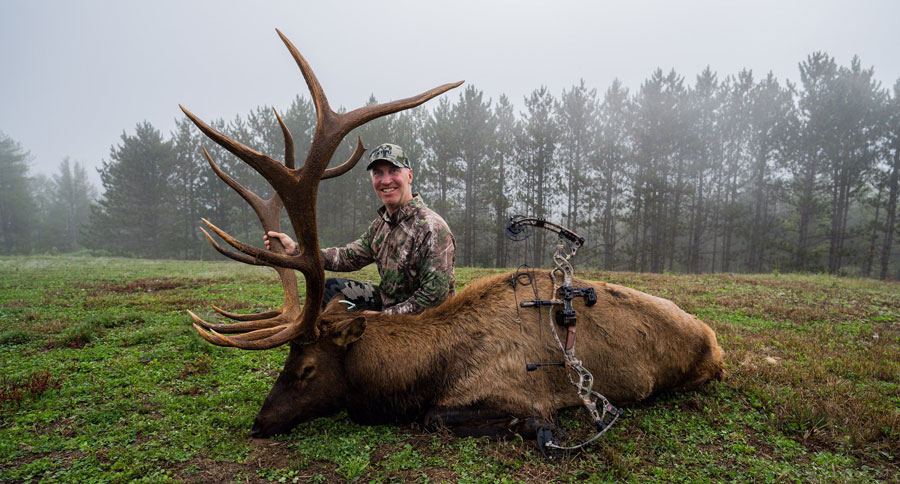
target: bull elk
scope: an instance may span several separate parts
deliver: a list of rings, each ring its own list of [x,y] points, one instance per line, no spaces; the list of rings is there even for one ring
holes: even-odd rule
[[[223,255],[248,264],[271,266],[280,276],[285,301],[280,309],[256,314],[235,314],[213,306],[218,313],[237,322],[211,325],[188,310],[198,334],[212,344],[259,351],[288,343],[290,350],[286,363],[256,418],[251,433],[259,438],[287,432],[299,423],[346,409],[352,419],[361,423],[441,422],[460,435],[505,435],[515,432],[534,438],[535,429],[557,409],[581,404],[565,380],[566,367],[542,368],[551,378],[536,377],[525,371],[526,361],[539,361],[559,354],[549,338],[539,336],[549,322],[537,309],[517,308],[517,302],[553,292],[551,273],[538,271],[525,281],[511,273],[481,278],[441,305],[417,315],[363,316],[333,300],[323,312],[324,271],[319,252],[316,216],[317,187],[320,181],[341,175],[353,167],[365,151],[360,138],[350,159],[335,167],[326,168],[345,135],[372,119],[414,107],[463,83],[446,84],[413,97],[339,113],[333,112],[313,71],[291,42],[278,31],[305,78],[316,108],[317,126],[304,165],[295,168],[292,136],[276,110],[285,141],[285,159],[283,164],[219,133],[184,108],[184,112],[203,133],[255,169],[275,190],[271,198],[265,201],[223,172],[203,149],[213,171],[242,196],[256,212],[264,231],[280,231],[280,212],[284,207],[299,242],[299,255],[287,255],[276,239],[270,251],[244,244],[204,219],[205,225],[238,251],[223,247],[204,229],[208,241]],[[595,378],[597,389],[617,405],[639,401],[659,391],[692,389],[722,374],[725,365],[713,330],[669,301],[618,285],[575,280],[579,285],[595,288],[597,304],[574,303],[579,317],[578,353]],[[304,275],[306,283],[305,304],[300,304],[295,269]]]

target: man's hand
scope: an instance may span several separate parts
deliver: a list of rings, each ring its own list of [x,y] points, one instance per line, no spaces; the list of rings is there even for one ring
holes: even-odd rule
[[[381,314],[379,311],[365,310],[361,312],[363,313],[361,314],[368,316],[378,315]]]
[[[290,255],[294,255],[297,248],[297,245],[287,234],[279,232],[269,231],[263,238],[266,248],[271,250],[270,238],[277,238],[285,249],[286,254]]]

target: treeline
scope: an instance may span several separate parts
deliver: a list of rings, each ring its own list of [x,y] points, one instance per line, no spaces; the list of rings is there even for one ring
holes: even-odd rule
[[[369,147],[388,140],[404,147],[413,162],[414,190],[447,219],[457,239],[459,266],[512,266],[522,262],[512,255],[502,228],[510,214],[529,214],[560,223],[588,239],[576,260],[580,266],[639,271],[735,272],[810,271],[900,279],[896,237],[900,166],[900,79],[890,90],[880,85],[856,57],[844,67],[825,53],[814,53],[801,62],[799,84],[745,71],[722,78],[708,68],[690,82],[675,72],[655,71],[634,93],[616,81],[601,94],[581,82],[555,95],[543,86],[533,91],[518,108],[504,95],[494,102],[472,85],[420,108],[373,121],[346,138],[333,163],[349,158],[358,134]],[[4,137],[0,177],[0,240],[4,254],[85,248],[141,257],[219,258],[202,238],[198,220],[204,216],[242,240],[259,245],[262,233],[252,211],[208,166],[199,146],[203,145],[226,172],[260,195],[270,196],[269,187],[251,169],[200,134],[185,118],[167,138],[147,122],[122,137],[100,169],[104,194],[87,210],[91,194],[80,165],[64,162],[57,177],[37,181],[40,190],[21,182],[28,153]],[[322,181],[318,206],[319,234],[323,246],[343,244],[362,234],[378,206],[366,172],[359,166],[342,177]],[[284,141],[271,107],[260,107],[242,117],[210,123],[223,133],[279,160],[284,156]],[[302,162],[315,127],[315,110],[309,98],[297,97],[282,115],[295,140],[298,163]],[[549,264],[549,234],[536,233],[530,263]]]
[[[40,253],[71,252],[85,249],[85,234],[91,211],[91,205],[97,197],[96,191],[89,181],[84,166],[77,162],[73,163],[67,158],[60,163],[57,174],[50,177],[40,175],[32,177],[28,175],[30,155],[16,142],[0,131],[0,255]]]

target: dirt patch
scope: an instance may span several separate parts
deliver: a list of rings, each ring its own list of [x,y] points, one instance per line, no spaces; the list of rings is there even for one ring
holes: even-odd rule
[[[52,319],[50,320],[44,320],[30,326],[30,330],[38,334],[42,335],[59,333],[61,331],[66,327],[70,325],[70,321],[64,321],[57,319]]]
[[[213,362],[211,356],[203,354],[192,360],[187,362],[177,378],[181,380],[193,375],[204,374],[209,372],[212,367]]]
[[[168,278],[144,278],[122,283],[116,282],[105,282],[97,284],[84,284],[80,287],[87,291],[86,296],[91,297],[97,297],[106,294],[128,294],[138,292],[154,292],[165,291],[184,288],[191,289],[212,285],[214,281],[210,279],[192,279],[188,280]]]
[[[31,453],[18,457],[14,460],[4,461],[0,461],[0,469],[6,469],[19,468],[29,464],[39,459],[46,458],[52,461],[57,461],[72,462],[83,459],[85,455],[82,451],[56,451],[58,452],[35,453]],[[32,446],[19,442],[19,448],[28,452],[32,451]]]
[[[159,295],[154,294],[153,298],[145,298],[132,303],[132,307],[154,311],[159,311],[161,307],[177,309],[182,309],[203,310],[209,307],[211,301],[185,295],[176,291],[176,292],[159,293]]]
[[[231,462],[217,462],[206,457],[196,458],[183,463],[176,471],[176,475],[186,483],[195,483],[200,484],[230,482],[268,483],[273,481],[260,475],[259,471],[266,469],[300,469],[301,465],[295,451],[292,448],[293,442],[279,442],[263,439],[252,439],[253,451],[243,464]],[[317,474],[323,475],[328,483],[347,482],[325,466],[327,464],[314,462],[302,468],[296,476],[299,482],[308,482]]]

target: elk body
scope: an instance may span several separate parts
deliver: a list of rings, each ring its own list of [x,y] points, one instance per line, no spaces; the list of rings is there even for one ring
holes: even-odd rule
[[[534,298],[534,287],[513,283],[513,273],[490,276],[474,282],[447,302],[418,315],[361,317],[333,303],[321,316],[319,341],[310,345],[292,345],[286,364],[256,419],[252,432],[256,437],[286,432],[302,421],[347,409],[351,418],[360,423],[440,421],[459,434],[501,436],[516,432],[532,437],[535,426],[560,408],[581,405],[560,367],[546,367],[532,374],[525,371],[526,362],[561,360],[560,351],[550,335],[549,313],[546,309],[524,308],[516,310],[517,302]],[[722,354],[712,330],[703,322],[679,309],[674,303],[620,285],[576,280],[578,287],[594,287],[599,301],[592,307],[574,303],[579,315],[577,353],[595,378],[595,388],[616,404],[634,403],[658,392],[688,390],[720,375],[723,370]],[[537,271],[533,281],[540,295],[553,292],[549,271]]]
[[[315,206],[318,183],[352,169],[365,150],[360,139],[351,158],[337,167],[326,168],[340,143],[351,130],[375,118],[414,107],[462,83],[447,84],[408,99],[363,107],[346,113],[333,112],[311,68],[286,37],[278,32],[304,75],[317,110],[317,126],[305,164],[295,169],[292,137],[279,116],[286,144],[283,164],[220,134],[182,107],[185,113],[206,135],[250,165],[271,184],[276,193],[265,201],[223,173],[204,150],[212,169],[253,207],[265,231],[280,231],[279,215],[285,208],[301,248],[299,255],[287,255],[276,241],[270,251],[243,244],[204,219],[205,224],[239,252],[223,248],[204,230],[209,241],[221,254],[246,263],[271,266],[278,272],[286,296],[282,308],[260,314],[233,314],[213,306],[220,314],[240,322],[214,325],[189,312],[201,337],[214,344],[249,349],[266,349],[289,343],[291,349],[284,368],[257,416],[251,433],[257,437],[285,432],[304,421],[347,409],[352,418],[363,423],[424,421],[443,423],[461,435],[505,435],[513,431],[528,436],[556,409],[581,404],[560,367],[544,368],[536,373],[525,372],[525,363],[561,360],[559,350],[550,335],[551,315],[547,308],[519,308],[517,302],[550,296],[554,289],[548,272],[538,272],[526,282],[513,273],[480,279],[443,304],[418,315],[364,317],[333,301],[323,313],[324,271],[319,255]],[[577,301],[578,323],[577,353],[596,380],[595,389],[618,405],[638,401],[660,391],[691,389],[723,373],[722,353],[712,329],[671,302],[635,290],[611,284],[577,281],[577,285],[594,287],[598,302],[589,308]],[[304,274],[307,290],[304,305],[300,305],[294,269]]]

